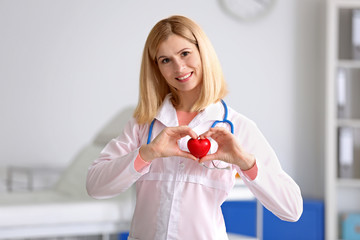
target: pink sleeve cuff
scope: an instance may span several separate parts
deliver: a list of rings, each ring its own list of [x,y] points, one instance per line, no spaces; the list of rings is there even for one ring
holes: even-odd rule
[[[245,171],[242,171],[244,175],[248,178],[252,180],[255,180],[256,176],[257,178],[258,168],[256,162],[255,163],[250,169],[249,169]]]
[[[140,154],[138,154],[134,162],[134,167],[137,172],[139,172],[145,167],[149,165],[150,165],[150,163],[145,161],[141,158]]]

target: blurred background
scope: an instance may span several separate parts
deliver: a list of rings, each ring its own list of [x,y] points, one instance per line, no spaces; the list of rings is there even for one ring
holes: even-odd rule
[[[47,167],[54,169],[66,169],[80,149],[89,144],[103,127],[122,110],[136,105],[138,98],[138,81],[141,56],[146,37],[153,25],[161,19],[176,14],[184,15],[193,19],[204,29],[218,54],[230,91],[226,101],[231,107],[255,121],[276,152],[284,169],[299,185],[305,198],[322,200],[324,195],[325,65],[325,0],[276,0],[263,16],[253,19],[236,19],[223,8],[220,0],[187,0],[177,1],[155,0],[61,0],[0,0],[0,134],[0,154],[1,192],[6,192],[5,173],[8,166]]]

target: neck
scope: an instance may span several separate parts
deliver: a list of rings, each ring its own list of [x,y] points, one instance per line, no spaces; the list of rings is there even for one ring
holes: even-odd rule
[[[195,103],[197,101],[200,94],[200,89],[194,89],[193,91],[187,92],[181,92],[179,93],[180,103],[177,107],[176,110],[188,112],[191,112],[191,109]]]

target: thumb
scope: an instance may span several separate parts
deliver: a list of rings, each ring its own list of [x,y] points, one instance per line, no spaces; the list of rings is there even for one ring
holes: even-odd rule
[[[195,156],[188,152],[184,151],[180,151],[179,154],[180,157],[188,158],[195,161],[199,161],[198,160]]]
[[[205,156],[200,159],[199,158],[199,163],[202,163],[208,161],[215,160],[217,159],[216,155],[217,157],[216,153],[212,154],[209,154]]]

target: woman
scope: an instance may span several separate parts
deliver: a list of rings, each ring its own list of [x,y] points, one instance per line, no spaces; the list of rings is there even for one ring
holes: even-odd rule
[[[246,185],[262,204],[280,218],[289,221],[297,221],[302,214],[302,199],[299,187],[282,169],[274,152],[254,123],[227,106],[222,100],[227,92],[221,68],[211,43],[198,25],[188,18],[181,16],[172,16],[157,23],[149,33],[143,53],[140,77],[140,87],[139,102],[132,119],[118,138],[111,140],[101,153],[100,157],[89,168],[87,182],[88,194],[95,198],[109,198],[115,196],[128,189],[132,184],[136,183],[137,200],[130,232],[129,239],[228,239],[220,206],[225,200],[234,183],[236,172],[240,175]],[[212,147],[207,155],[198,159],[188,152],[187,143],[190,138],[197,139],[210,138]],[[212,127],[215,121],[220,121],[216,127]]]

